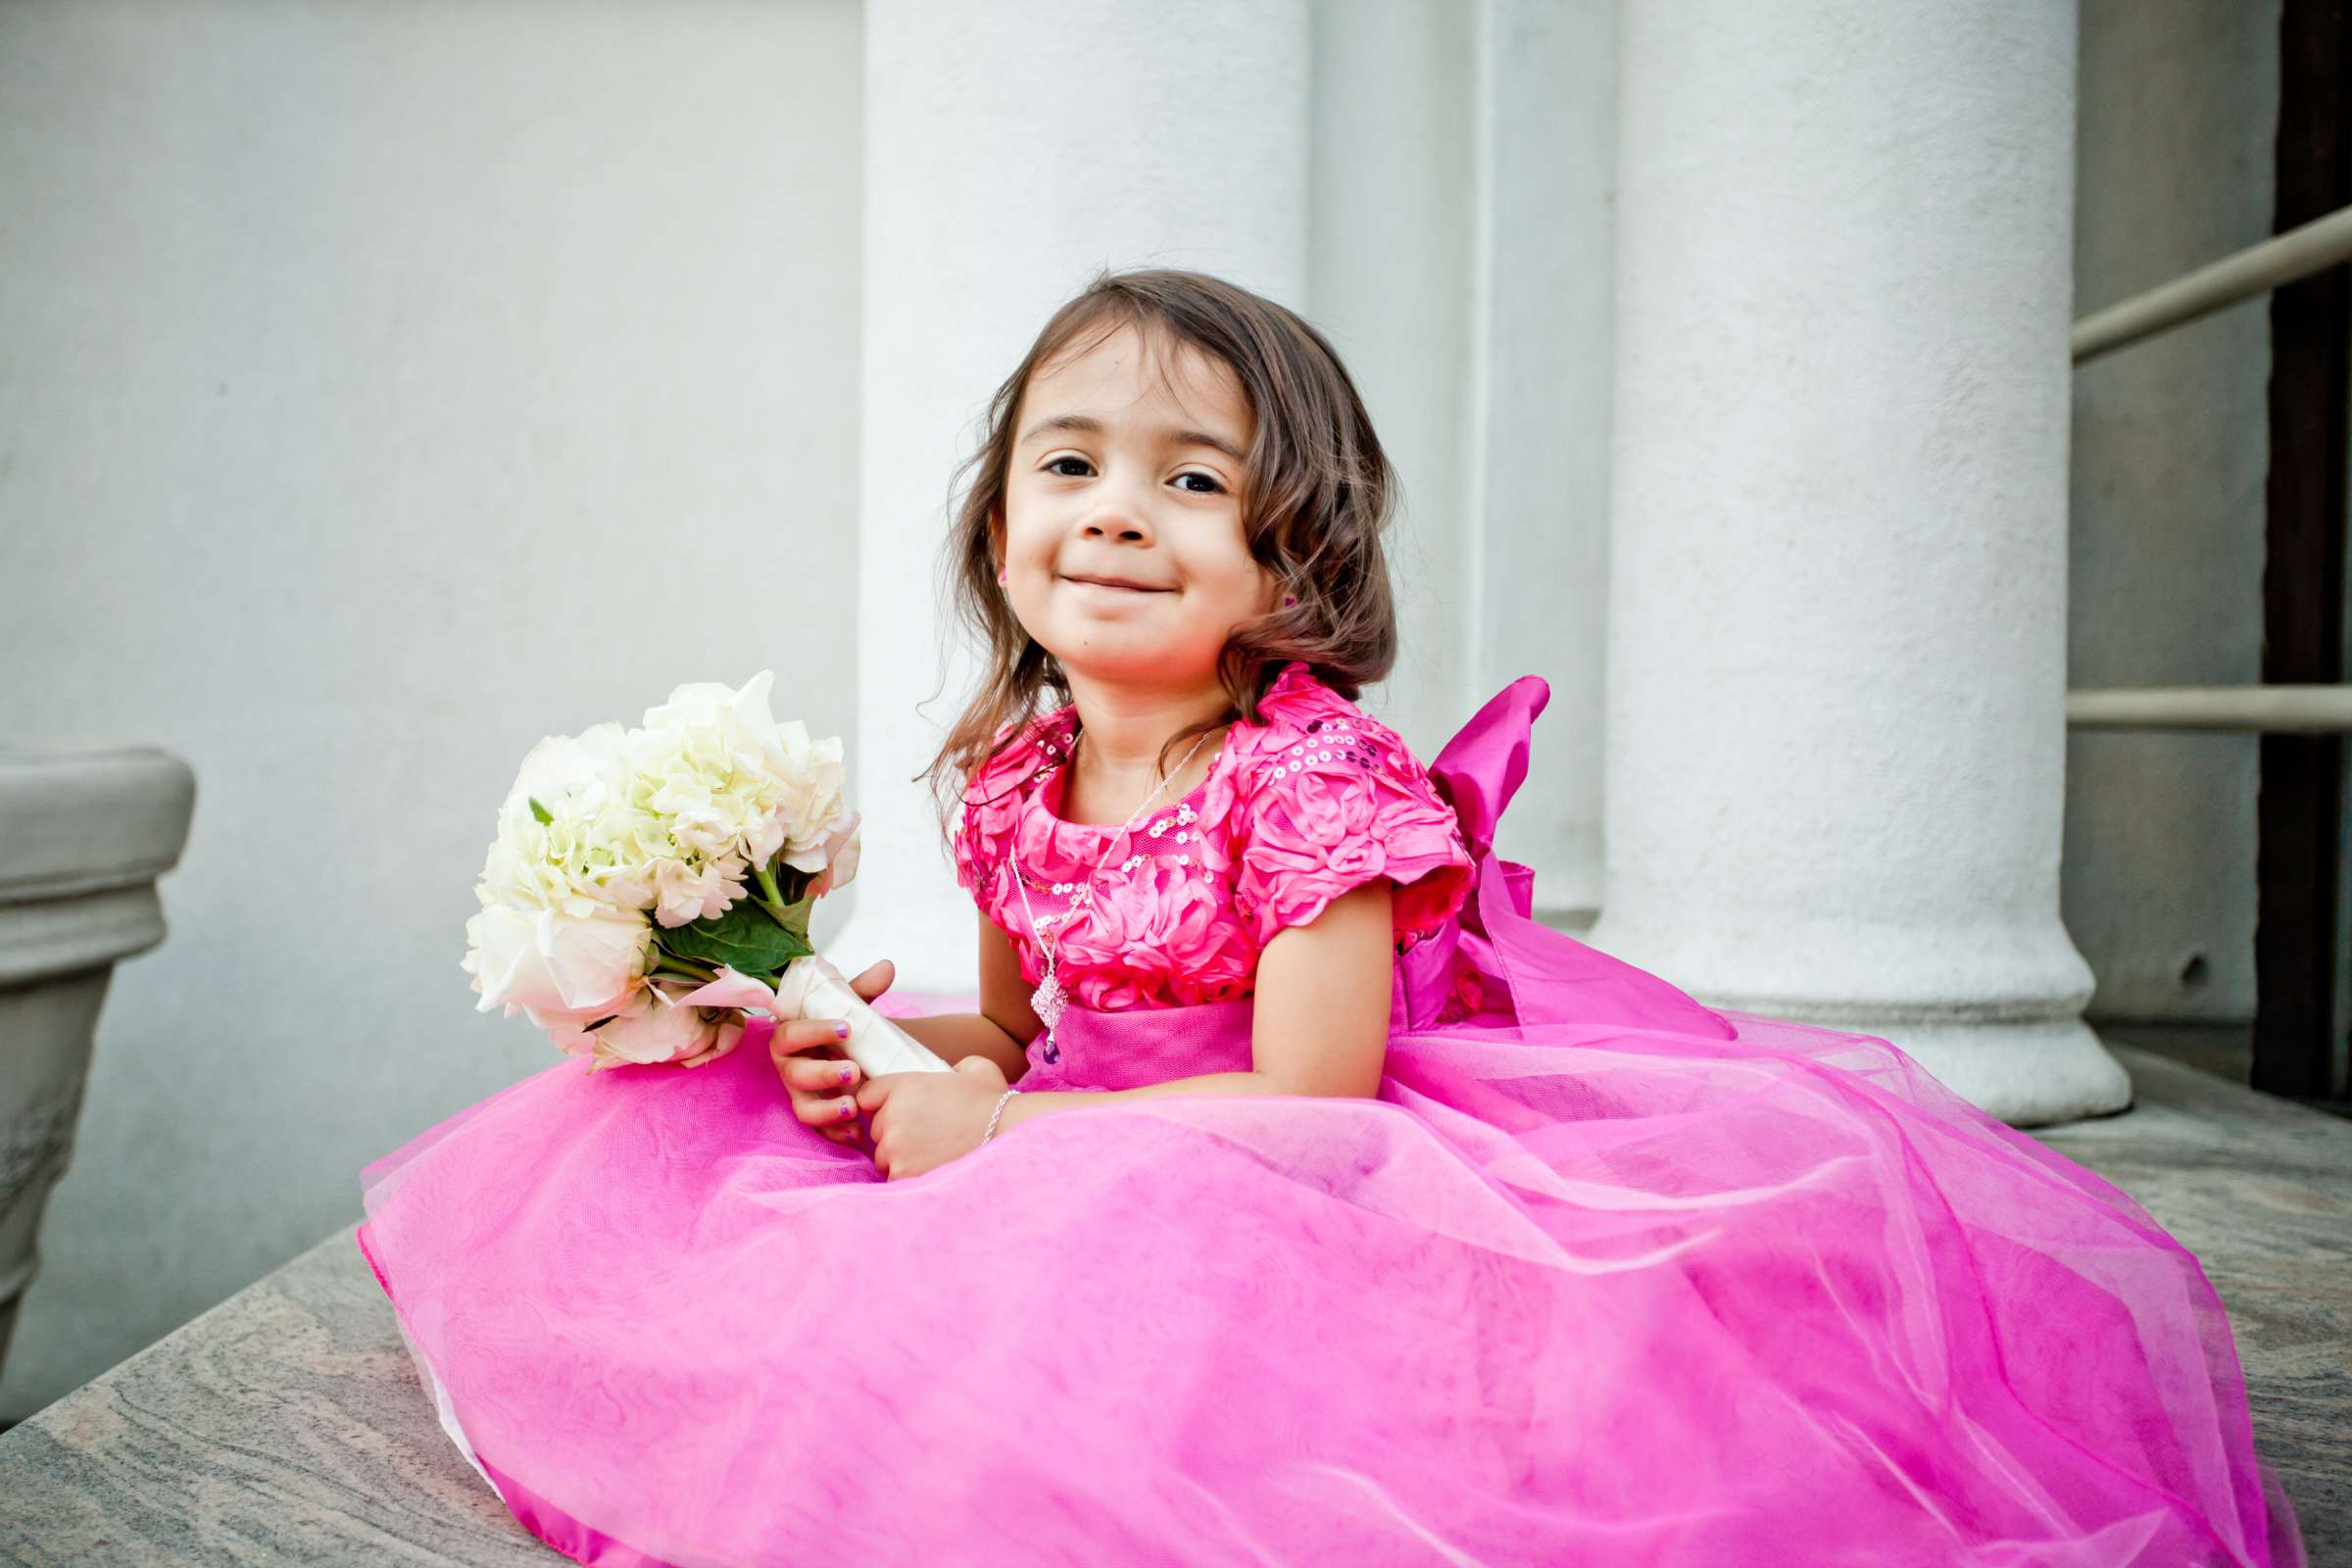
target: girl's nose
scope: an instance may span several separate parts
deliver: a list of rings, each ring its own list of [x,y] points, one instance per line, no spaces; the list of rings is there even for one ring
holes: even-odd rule
[[[1151,487],[1155,481],[1149,470],[1127,465],[1112,464],[1098,483],[1092,487],[1084,524],[1086,535],[1148,540],[1153,535],[1150,511]]]
[[[1087,519],[1086,531],[1090,534],[1101,534],[1116,538],[1144,539],[1149,537],[1149,529],[1140,522],[1122,515],[1099,515]]]
[[[1089,536],[1101,535],[1120,539],[1150,540],[1152,532],[1145,511],[1116,495],[1105,494],[1087,515],[1083,528]]]

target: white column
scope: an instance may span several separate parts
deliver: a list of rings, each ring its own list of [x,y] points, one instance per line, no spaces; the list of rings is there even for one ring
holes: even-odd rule
[[[2130,1102],[2129,1079],[2080,1019],[2093,980],[2058,918],[2063,761],[2076,7],[2073,0],[1648,0],[1623,10],[1604,911],[1590,940],[1716,1004],[1841,1026],[1892,1040],[1964,1097],[2020,1126],[2113,1110]]]
[[[969,652],[947,624],[939,584],[950,518],[952,469],[974,449],[988,401],[1052,313],[1099,267],[1171,266],[1214,272],[1303,311],[1307,259],[1311,57],[1307,0],[1114,0],[1075,8],[1043,0],[867,0],[865,7],[865,184],[860,552],[858,588],[858,721],[850,767],[855,808],[862,810],[861,861],[844,929],[818,939],[849,973],[890,956],[902,990],[967,989],[975,985],[976,910],[941,853],[927,794],[911,777],[928,763],[973,684]]]
[[[1457,724],[1513,678],[1534,671],[1548,680],[1552,696],[1534,731],[1531,775],[1544,783],[1515,797],[1502,830],[1503,852],[1536,867],[1536,914],[1572,933],[1589,929],[1600,905],[1611,374],[1613,226],[1617,7],[1556,0],[1488,0],[1480,8],[1475,95],[1478,164],[1464,511],[1465,643]]]

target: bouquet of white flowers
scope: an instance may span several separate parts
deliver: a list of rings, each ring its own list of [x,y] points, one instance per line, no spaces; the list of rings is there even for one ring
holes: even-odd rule
[[[844,809],[841,739],[810,740],[802,721],[775,722],[767,707],[773,672],[762,670],[739,690],[709,682],[680,685],[633,730],[608,721],[573,737],[549,736],[528,754],[505,802],[475,893],[482,909],[467,920],[465,967],[481,998],[476,1010],[522,1008],[564,1052],[588,1058],[590,1069],[624,1064],[701,1065],[731,1052],[743,1033],[745,1007],[778,1017],[843,1017],[853,1025],[844,1051],[870,1073],[948,1066],[860,1000],[807,939],[814,900],[852,880],[858,860],[858,815]]]

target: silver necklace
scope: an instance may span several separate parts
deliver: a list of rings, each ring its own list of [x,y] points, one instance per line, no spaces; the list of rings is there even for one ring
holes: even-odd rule
[[[1044,1056],[1049,1063],[1059,1059],[1054,1032],[1065,1007],[1067,995],[1057,978],[1058,926],[1044,938],[1046,956],[1045,974],[1030,997],[1032,1008],[1048,1029]],[[1110,835],[1104,852],[1072,895],[1072,908],[1046,918],[1062,921],[1081,905],[1092,903],[1094,881],[1114,851],[1126,842],[1129,831],[1174,778],[1181,773],[1208,735],[1204,731],[1173,771],[1164,776],[1134,813]],[[1016,858],[1007,854],[1033,936],[1042,930],[1026,893],[1026,880]],[[1063,765],[1074,766],[1076,745],[1074,741],[1070,758]]]

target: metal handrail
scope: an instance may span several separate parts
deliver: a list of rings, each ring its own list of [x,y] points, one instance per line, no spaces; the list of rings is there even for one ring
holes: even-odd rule
[[[2065,700],[2069,729],[2197,730],[2277,733],[2339,734],[2352,732],[2352,685],[2305,684],[2070,690]]]
[[[2352,258],[2352,208],[2346,207],[2075,321],[2070,334],[2073,361],[2076,365],[2263,292],[2296,280]]]
[[[2348,206],[2078,320],[2070,332],[2073,363],[2079,364],[2352,259],[2352,206]],[[2070,729],[2189,730],[2327,734],[2352,733],[2352,686],[2317,684],[2068,690],[2065,712]]]

